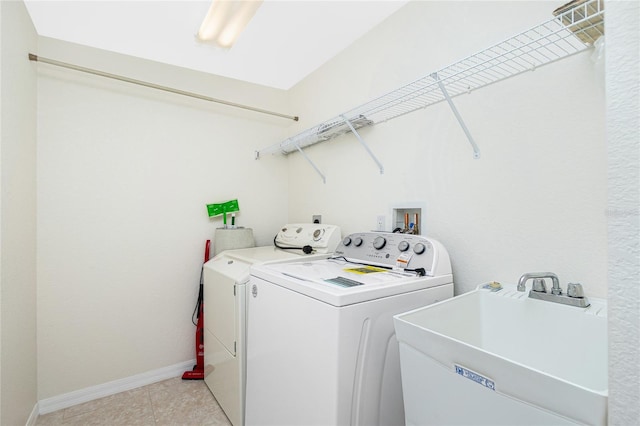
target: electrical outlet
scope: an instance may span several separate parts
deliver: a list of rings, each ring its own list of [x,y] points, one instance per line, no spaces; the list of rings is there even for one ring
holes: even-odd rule
[[[321,215],[313,215],[312,218],[312,223],[320,224],[321,222]]]
[[[379,231],[384,231],[385,229],[385,225],[386,219],[384,215],[378,215],[377,217],[377,221],[376,230]]]

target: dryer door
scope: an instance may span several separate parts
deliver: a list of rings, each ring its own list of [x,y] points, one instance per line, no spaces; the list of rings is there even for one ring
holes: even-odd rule
[[[243,284],[248,278],[250,264],[234,259],[227,258],[223,256],[215,258],[205,264],[204,273],[204,319],[205,327],[213,336],[217,338],[230,354],[235,356],[240,325],[236,292],[236,284]]]

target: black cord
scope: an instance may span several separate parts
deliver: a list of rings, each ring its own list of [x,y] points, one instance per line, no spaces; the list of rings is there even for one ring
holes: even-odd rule
[[[374,265],[367,263],[356,262],[349,260],[343,256],[339,256],[335,257],[332,257],[328,260],[336,260],[340,259],[352,264],[367,266],[377,267],[389,270],[393,270],[393,267],[378,265]],[[418,268],[414,269],[404,268],[403,271],[406,272],[413,272],[417,274],[417,276],[425,276],[427,271],[423,268]]]
[[[405,268],[404,271],[410,272],[414,272],[419,276],[425,276],[426,274],[426,270],[423,268],[417,268],[413,269]]]
[[[312,246],[308,245],[306,245],[302,247],[285,247],[278,245],[277,241],[277,235],[276,235],[273,240],[274,244],[275,247],[284,250],[299,250],[303,251],[303,253],[307,254],[311,254],[314,250]]]
[[[192,321],[193,325],[197,326],[197,320],[199,316],[200,307],[203,301],[203,269],[202,267],[200,278],[199,293],[196,305],[194,311],[192,315]]]

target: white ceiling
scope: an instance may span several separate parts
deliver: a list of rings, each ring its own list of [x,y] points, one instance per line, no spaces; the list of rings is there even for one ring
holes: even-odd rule
[[[24,0],[39,35],[174,65],[281,89],[288,89],[308,75],[405,4],[408,0],[265,0],[244,32],[230,50],[224,50],[197,41],[195,35],[210,5],[210,1],[166,0],[135,0],[125,1],[103,0]]]

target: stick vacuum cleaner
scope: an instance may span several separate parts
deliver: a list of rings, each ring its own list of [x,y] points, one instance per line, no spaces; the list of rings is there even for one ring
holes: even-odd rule
[[[185,371],[181,379],[186,380],[204,380],[204,319],[203,286],[203,278],[204,264],[209,260],[210,246],[210,240],[207,239],[205,249],[204,262],[201,271],[199,289],[199,293],[196,306],[192,317],[192,321],[196,327],[195,342],[196,364],[191,371]],[[197,322],[193,320],[197,316]]]

